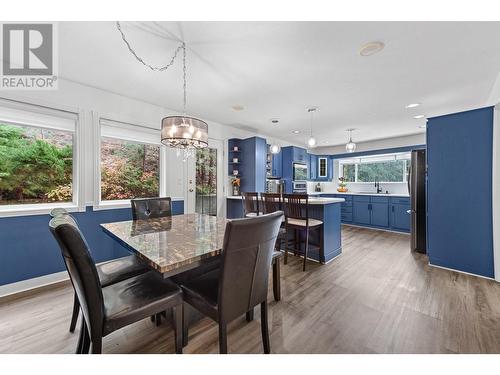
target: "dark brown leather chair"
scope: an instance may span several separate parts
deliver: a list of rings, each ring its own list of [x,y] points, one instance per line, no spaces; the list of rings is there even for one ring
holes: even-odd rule
[[[150,268],[142,262],[134,255],[130,255],[117,259],[102,263],[96,266],[97,271],[101,286],[104,287],[114,284],[132,277],[148,272]],[[80,306],[76,292],[74,295],[73,310],[69,331],[74,332],[78,318]],[[64,208],[55,208],[50,213],[51,218],[61,215],[70,215]]]
[[[131,199],[132,214],[133,220],[145,220],[151,218],[155,218],[172,216],[172,206],[170,197],[161,197],[157,198]]]
[[[282,220],[283,213],[279,211],[272,214],[260,216],[253,218],[232,220],[227,222],[221,256],[221,265],[220,269],[205,274],[197,278],[187,281],[182,287],[184,294],[184,301],[212,319],[219,323],[219,347],[220,353],[227,353],[227,324],[236,318],[246,313],[259,304],[261,305],[261,327],[263,343],[265,353],[270,353],[270,347],[267,316],[267,300],[269,269],[271,265],[274,246]],[[187,345],[188,331],[188,325],[184,324],[184,338]],[[188,321],[184,313],[184,322]]]
[[[242,197],[242,200],[244,217],[253,217],[257,216],[262,215],[262,213],[259,208],[259,197],[257,192],[243,192],[241,193]]]
[[[303,261],[303,271],[306,271],[306,264],[309,246],[309,237],[310,229],[319,230],[319,236],[320,240],[319,249],[321,253],[323,226],[323,222],[317,219],[309,218],[309,209],[308,194],[283,194],[285,218],[285,226],[288,238],[290,229],[298,233],[305,230],[304,260]],[[288,243],[285,247],[285,264],[287,263],[288,251]],[[297,242],[301,242],[296,240],[294,252],[297,252]]]
[[[91,347],[93,353],[102,353],[102,338],[110,333],[123,327],[173,307],[175,331],[175,344],[177,353],[182,353],[182,292],[179,287],[169,280],[163,278],[155,272],[151,271],[105,287],[101,286],[97,269],[90,255],[88,246],[74,219],[69,215],[60,215],[50,220],[49,227],[51,232],[58,242],[75,292],[80,302],[83,316],[79,342],[76,352],[81,354],[88,353]]]
[[[281,299],[280,270],[280,259],[284,256],[281,251],[282,243],[285,242],[287,238],[284,226],[284,221],[280,227],[280,228],[273,255],[273,291],[275,300],[278,301]],[[262,210],[264,214],[268,214],[282,210],[283,210],[281,193],[261,193],[262,205]]]

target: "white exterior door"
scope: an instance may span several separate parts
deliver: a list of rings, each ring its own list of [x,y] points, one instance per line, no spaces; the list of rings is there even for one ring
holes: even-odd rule
[[[215,162],[215,169],[210,172],[211,173],[209,186],[207,186],[207,179],[203,177],[203,173],[208,173],[206,169],[205,159],[201,159],[197,167],[197,160],[201,155],[196,155],[188,159],[185,163],[187,182],[186,180],[185,202],[185,213],[205,213],[220,216],[225,216],[224,193],[225,195],[224,182],[224,142],[221,140],[209,139],[209,151],[212,157],[211,162]]]

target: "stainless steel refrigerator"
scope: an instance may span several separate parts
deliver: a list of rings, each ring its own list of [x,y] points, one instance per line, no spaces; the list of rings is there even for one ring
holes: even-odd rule
[[[426,254],[426,150],[413,150],[411,154],[411,165],[409,169],[408,183],[408,187],[410,198],[411,208],[408,212],[411,216],[411,250]]]

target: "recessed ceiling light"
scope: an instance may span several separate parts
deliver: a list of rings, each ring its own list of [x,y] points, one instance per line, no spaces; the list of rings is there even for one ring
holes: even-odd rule
[[[421,114],[419,115],[413,116],[414,119],[421,119],[425,117],[425,115]]]
[[[365,57],[373,55],[379,52],[383,49],[385,45],[383,42],[375,41],[373,42],[369,42],[363,45],[359,51],[360,55]]]
[[[420,103],[413,103],[406,105],[405,109],[406,108],[408,109],[415,108],[421,105]]]
[[[298,130],[293,130],[292,133],[294,134],[298,134],[301,132]]]
[[[279,120],[275,118],[273,118],[272,120],[271,118],[271,123],[276,124],[280,123],[279,122]]]
[[[231,108],[235,111],[240,111],[244,110],[244,106],[240,105],[233,105]]]

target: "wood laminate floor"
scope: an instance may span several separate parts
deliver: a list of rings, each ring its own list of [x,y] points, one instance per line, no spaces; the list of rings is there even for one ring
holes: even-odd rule
[[[282,265],[282,301],[276,303],[269,292],[269,317],[271,337],[271,349],[273,353],[500,353],[500,283],[428,266],[426,256],[409,252],[409,235],[344,226],[342,231],[343,255],[326,265],[309,263],[307,272],[302,273],[300,259],[294,258],[286,265]],[[73,334],[68,332],[73,294],[71,286],[62,286],[24,298],[0,304],[0,353],[72,353],[77,345],[78,330]],[[147,319],[104,337],[103,353],[174,353],[173,332],[167,323],[157,328]],[[229,353],[262,353],[259,311],[257,307],[255,321],[247,323],[243,317],[229,325]],[[208,319],[203,319],[190,330],[190,341],[184,353],[218,353],[217,325]]]

